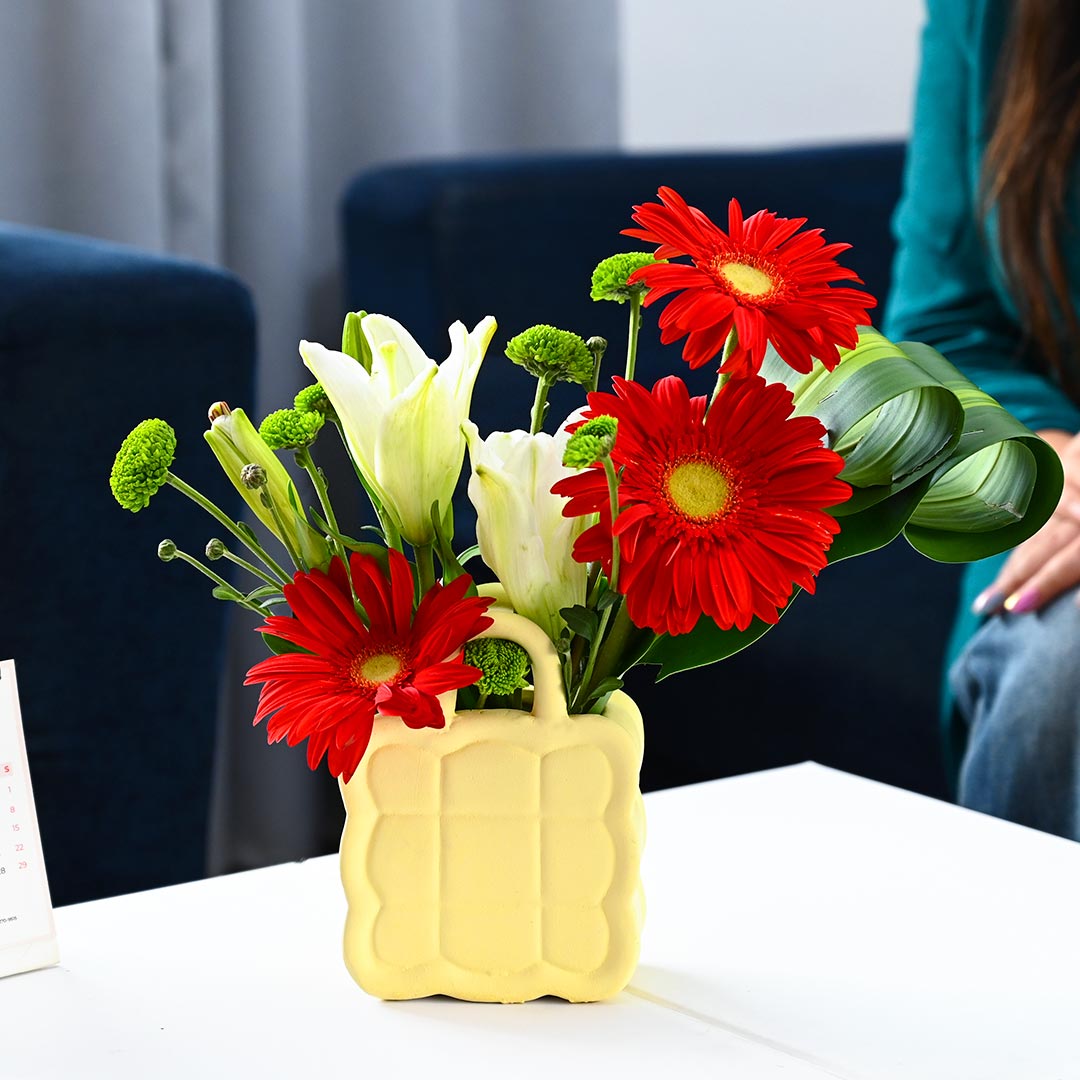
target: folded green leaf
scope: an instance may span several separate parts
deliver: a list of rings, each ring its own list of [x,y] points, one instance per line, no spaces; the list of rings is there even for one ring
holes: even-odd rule
[[[949,388],[964,407],[964,427],[960,441],[935,473],[933,486],[905,529],[906,539],[921,553],[939,561],[960,562],[984,558],[1008,550],[1033,535],[1049,518],[1059,501],[1063,485],[1061,460],[1051,447],[953,367],[943,356],[924,344],[904,342],[900,347],[922,368]]]
[[[843,353],[843,361],[831,373],[818,363],[808,375],[800,376],[770,348],[761,371],[765,379],[784,381],[793,392],[796,415],[814,415],[826,426],[830,446],[845,458],[845,468],[840,477],[854,486],[852,498],[832,511],[839,518],[847,518],[881,502],[939,468],[960,440],[964,421],[962,404],[951,390],[904,351],[875,330],[863,328],[857,348]]]
[[[819,362],[807,376],[799,375],[770,348],[762,368],[764,378],[785,383],[793,393],[797,415],[816,415],[827,429],[829,443],[846,461],[841,477],[853,485],[852,499],[832,510],[842,528],[828,554],[830,564],[883,547],[902,533],[919,552],[939,561],[970,561],[1005,551],[1034,534],[1051,515],[1061,494],[1063,479],[1060,461],[1054,450],[955,369],[944,357],[923,343],[892,343],[872,329],[863,329],[856,349],[843,353],[841,364],[830,373]],[[773,625],[756,620],[745,630],[722,630],[706,617],[687,635],[658,637],[642,660],[662,665],[658,678],[725,659],[758,639]]]

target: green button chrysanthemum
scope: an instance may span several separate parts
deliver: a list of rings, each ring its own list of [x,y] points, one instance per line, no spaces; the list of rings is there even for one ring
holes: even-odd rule
[[[644,283],[628,284],[628,279],[634,271],[657,262],[653,255],[647,252],[628,252],[614,255],[602,260],[593,271],[591,282],[591,298],[595,301],[608,300],[622,304],[636,296],[641,300],[648,290]]]
[[[567,443],[563,457],[563,464],[569,468],[582,469],[610,456],[615,444],[618,422],[616,418],[605,413],[588,421],[576,430]]]
[[[269,414],[262,422],[259,428],[259,434],[267,445],[273,450],[301,449],[311,445],[315,440],[324,422],[323,414],[317,411],[303,412],[298,409],[282,409]]]
[[[538,324],[522,332],[511,339],[506,348],[507,357],[537,378],[550,383],[561,380],[587,385],[591,383],[595,358],[580,335],[545,324]]]
[[[519,688],[529,666],[528,653],[517,643],[505,639],[483,638],[470,641],[465,645],[464,662],[481,670],[484,674],[476,684],[481,693],[488,695],[509,695]]]
[[[294,401],[294,408],[301,413],[317,412],[323,415],[325,419],[332,420],[336,417],[335,411],[321,383],[315,383],[300,390],[296,395]]]
[[[116,456],[110,477],[110,487],[118,503],[132,512],[137,512],[148,504],[150,499],[167,480],[169,467],[174,460],[176,444],[175,432],[164,420],[148,418],[136,426],[124,440]]]

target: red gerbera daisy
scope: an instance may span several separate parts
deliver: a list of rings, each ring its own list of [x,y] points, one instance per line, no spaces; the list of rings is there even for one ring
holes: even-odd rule
[[[706,397],[690,397],[683,380],[667,376],[650,391],[636,383],[614,378],[614,394],[590,392],[586,418],[605,413],[618,419],[617,439],[611,458],[619,477],[619,511],[614,528],[620,543],[619,591],[625,594],[628,614],[634,625],[674,635],[689,632],[703,614],[722,627],[745,629],[754,616],[773,624],[796,584],[813,593],[815,575],[826,563],[826,552],[840,527],[824,508],[846,501],[851,489],[836,477],[844,463],[839,455],[823,446],[824,426],[814,417],[792,417],[793,397],[784,385],[754,376],[726,383],[709,408]],[[596,465],[555,484],[553,492],[570,497],[564,512],[568,517],[600,513],[600,522],[583,533],[575,544],[574,559],[583,562],[599,561],[611,575],[612,529],[605,472]]]
[[[464,643],[492,624],[483,613],[492,601],[481,597],[465,598],[472,579],[463,575],[447,585],[433,584],[413,614],[414,586],[411,569],[403,554],[390,549],[388,578],[376,558],[353,553],[350,563],[352,587],[367,619],[358,614],[343,562],[335,557],[328,571],[298,572],[283,591],[294,617],[269,616],[259,630],[300,646],[306,652],[275,655],[253,666],[244,684],[263,683],[254,724],[267,717],[268,742],[286,741],[290,747],[307,738],[308,764],[314,770],[326,754],[330,772],[348,782],[367,748],[376,713],[400,717],[409,728],[443,727],[445,720],[436,695],[475,683],[483,672],[462,662]]]
[[[851,247],[847,244],[825,244],[820,228],[799,232],[806,218],[785,219],[763,209],[744,220],[739,201],[731,199],[727,233],[669,187],[659,188],[660,202],[635,206],[634,219],[642,228],[622,230],[626,234],[657,245],[657,259],[691,256],[694,265],[667,262],[635,270],[629,280],[647,285],[646,306],[672,293],[680,293],[660,315],[661,341],[666,344],[686,336],[682,357],[695,369],[720,355],[733,328],[738,342],[720,370],[735,376],[758,372],[769,340],[789,366],[802,373],[810,372],[815,356],[831,371],[840,361],[837,345],[853,349],[857,344],[857,325],[870,323],[867,309],[877,304],[868,292],[828,284],[839,279],[862,283],[854,272],[839,265],[834,257]]]

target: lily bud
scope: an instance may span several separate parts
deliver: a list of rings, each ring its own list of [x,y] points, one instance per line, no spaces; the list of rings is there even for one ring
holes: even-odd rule
[[[230,480],[265,527],[289,548],[298,552],[309,567],[325,568],[329,564],[330,552],[324,537],[313,529],[300,508],[302,504],[286,468],[274,452],[259,435],[242,409],[232,409],[214,418],[204,436]],[[277,510],[281,523],[280,528],[271,507]],[[260,497],[264,492],[269,496],[269,505]]]

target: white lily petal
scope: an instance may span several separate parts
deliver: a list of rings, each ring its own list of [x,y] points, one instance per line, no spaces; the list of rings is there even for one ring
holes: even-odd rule
[[[384,377],[390,388],[390,397],[402,391],[433,362],[424,352],[409,332],[397,321],[384,315],[370,314],[361,321],[361,328],[371,346],[373,355],[372,374],[377,378]]]
[[[472,467],[468,493],[477,511],[477,539],[484,562],[495,572],[515,609],[541,626],[555,640],[565,625],[558,613],[561,608],[585,603],[588,569],[571,558],[573,543],[588,524],[587,519],[563,517],[562,511],[567,499],[551,494],[551,485],[572,473],[561,464],[568,436],[563,430],[557,435],[497,432],[482,441],[474,424],[465,425]]]
[[[313,342],[301,341],[300,352],[305,364],[323,387],[340,420],[342,430],[357,468],[385,505],[387,498],[379,483],[375,468],[377,425],[373,420],[384,413],[383,394],[363,366],[351,357]]]
[[[441,366],[426,356],[406,329],[391,318],[371,314],[362,320],[361,327],[372,349],[371,374],[351,358],[305,341],[300,348],[305,361],[324,387],[340,419],[343,432],[359,469],[398,525],[404,538],[415,546],[435,540],[430,510],[437,501],[444,512],[449,507],[464,459],[465,439],[460,427],[468,418],[475,379],[497,324],[489,315],[471,333],[459,322],[450,327],[451,354]]]

